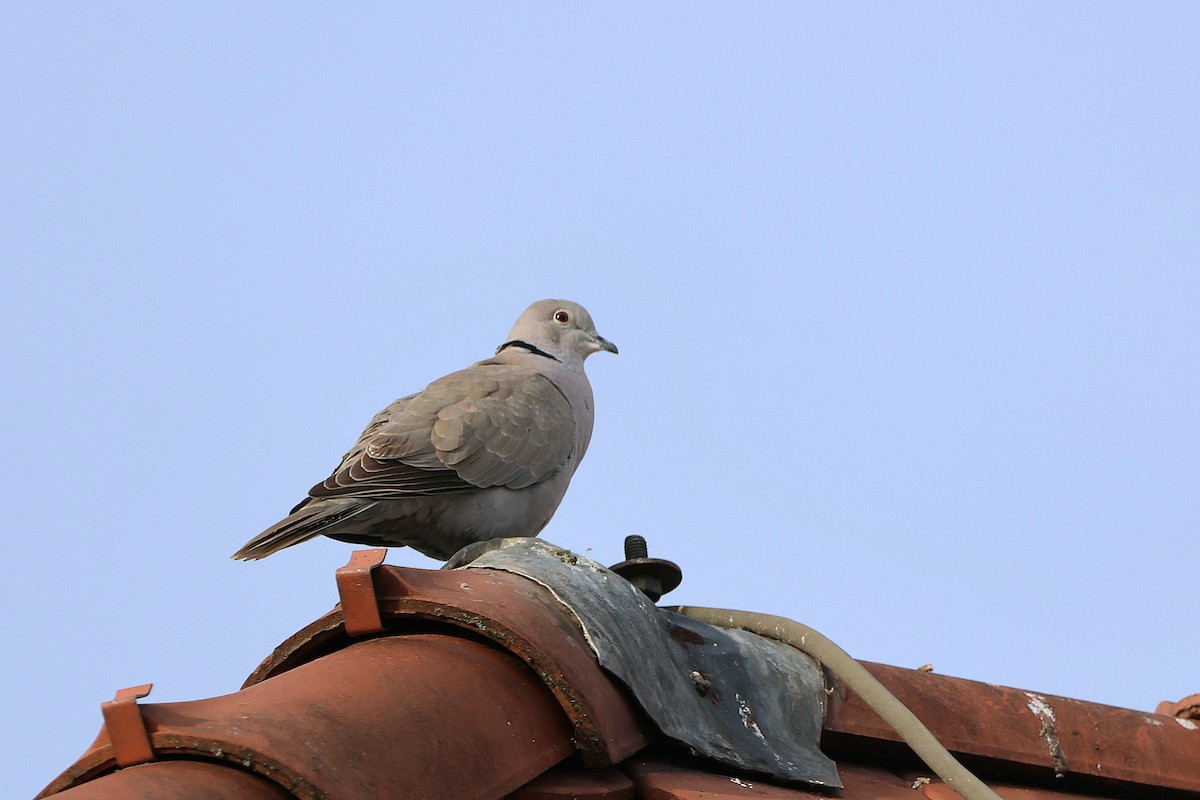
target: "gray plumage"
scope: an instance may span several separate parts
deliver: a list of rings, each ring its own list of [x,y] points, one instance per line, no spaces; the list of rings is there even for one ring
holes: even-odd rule
[[[546,299],[530,306],[519,318],[495,356],[432,382],[424,391],[401,398],[376,415],[330,477],[315,486],[288,517],[259,534],[232,556],[238,559],[257,559],[319,535],[358,544],[408,546],[442,561],[469,543],[500,537],[537,535],[551,518],[589,444],[594,420],[592,391],[582,366],[588,355],[601,350],[616,353],[618,348],[597,334],[589,313],[575,302]]]

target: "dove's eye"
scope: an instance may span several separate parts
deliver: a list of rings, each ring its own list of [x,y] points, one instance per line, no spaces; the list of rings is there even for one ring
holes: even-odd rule
[[[553,315],[554,320],[562,324],[564,324],[570,321],[570,315],[568,311],[560,308],[559,310],[555,311]]]

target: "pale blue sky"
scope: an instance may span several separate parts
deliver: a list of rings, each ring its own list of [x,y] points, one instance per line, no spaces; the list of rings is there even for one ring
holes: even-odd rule
[[[153,680],[155,702],[232,692],[275,644],[334,604],[333,572],[352,548],[321,540],[248,565],[227,556],[322,480],[375,410],[489,353],[529,301],[558,295],[582,302],[622,354],[588,361],[599,413],[591,450],[545,538],[613,564],[629,532],[684,568],[685,584],[667,600],[780,613],[817,627],[858,657],[1140,709],[1198,691],[1194,567],[1200,473],[1200,290],[1200,5],[1035,2],[995,4],[417,4],[7,4],[0,12],[0,220],[5,506],[4,757],[16,796],[30,796],[79,755],[100,728],[99,704],[118,688]],[[436,566],[416,553],[392,551],[392,563]]]

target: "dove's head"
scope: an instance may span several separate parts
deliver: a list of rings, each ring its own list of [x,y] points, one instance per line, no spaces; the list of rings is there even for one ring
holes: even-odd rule
[[[497,352],[513,345],[531,352],[540,352],[563,362],[581,362],[590,354],[601,351],[618,353],[617,347],[599,335],[589,314],[583,307],[574,302],[563,300],[542,300],[533,304],[522,313],[509,333],[508,340]]]

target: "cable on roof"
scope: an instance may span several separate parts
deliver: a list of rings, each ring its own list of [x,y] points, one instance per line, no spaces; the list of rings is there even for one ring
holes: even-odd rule
[[[772,639],[796,648],[816,659],[828,668],[892,727],[935,774],[966,800],[1003,800],[997,794],[954,758],[919,719],[868,671],[857,661],[831,640],[813,629],[792,620],[778,616],[733,610],[687,606],[677,606],[669,610],[718,627],[740,629]]]

